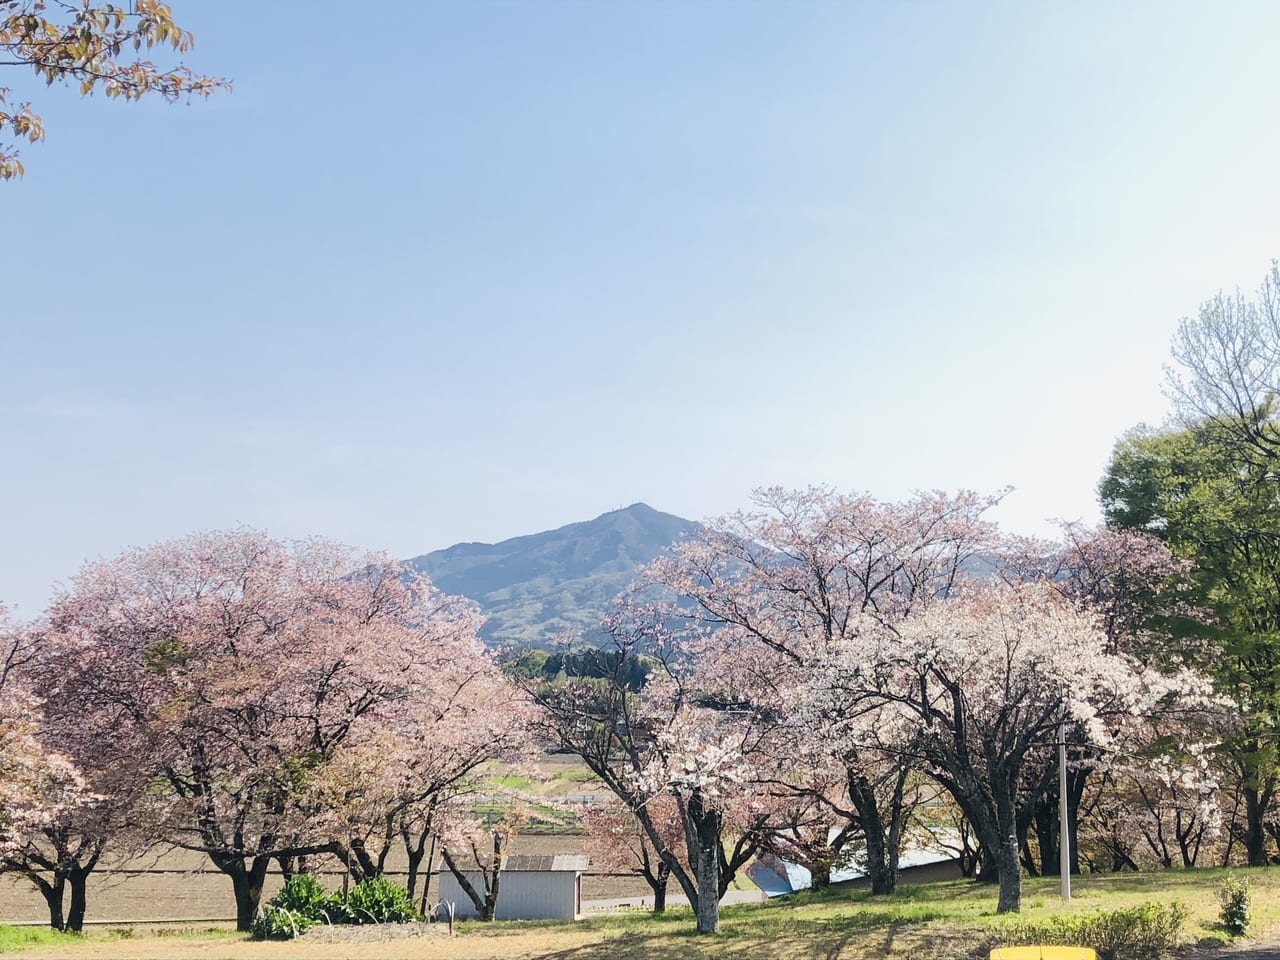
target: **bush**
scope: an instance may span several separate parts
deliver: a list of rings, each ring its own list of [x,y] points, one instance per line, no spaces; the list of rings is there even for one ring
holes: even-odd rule
[[[292,939],[318,923],[339,924],[402,923],[422,920],[405,888],[381,877],[368,878],[355,884],[345,899],[339,893],[329,893],[312,874],[295,874],[287,880],[284,886],[262,909],[254,921],[251,932],[256,939]]]
[[[1220,918],[1226,929],[1234,936],[1239,936],[1244,934],[1250,922],[1250,893],[1248,880],[1227,876],[1218,891],[1219,898],[1222,904]]]
[[[372,877],[358,882],[352,887],[344,905],[348,922],[360,924],[367,923],[401,923],[417,921],[422,919],[405,888],[382,877]]]
[[[251,927],[252,936],[257,940],[285,940],[299,936],[317,922],[294,910],[268,903],[256,916]]]
[[[270,900],[269,904],[299,914],[314,923],[330,923],[341,922],[339,918],[342,913],[342,900],[339,894],[329,892],[312,873],[296,873],[289,877],[280,891]]]
[[[1187,917],[1186,907],[1177,902],[1166,904],[1147,902],[1134,907],[1105,911],[1057,914],[1044,920],[1013,921],[1001,930],[1006,945],[1055,944],[1077,945],[1095,948],[1101,960],[1143,960],[1163,954],[1177,945],[1182,927]]]

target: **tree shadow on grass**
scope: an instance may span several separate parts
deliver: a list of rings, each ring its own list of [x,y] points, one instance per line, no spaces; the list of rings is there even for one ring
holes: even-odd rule
[[[985,946],[976,943],[970,932],[924,930],[931,917],[897,919],[887,910],[816,919],[793,918],[763,927],[755,924],[738,929],[730,922],[715,937],[700,937],[691,929],[658,933],[626,932],[604,941],[544,954],[540,960],[682,960],[686,958],[811,958],[818,960],[885,960],[891,958],[943,956],[957,958],[986,956]]]

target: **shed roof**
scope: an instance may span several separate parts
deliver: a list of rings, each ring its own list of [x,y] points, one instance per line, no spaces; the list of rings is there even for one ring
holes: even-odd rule
[[[504,871],[514,871],[527,872],[536,871],[569,872],[586,870],[590,858],[583,854],[530,855],[526,854],[506,855],[501,866]]]

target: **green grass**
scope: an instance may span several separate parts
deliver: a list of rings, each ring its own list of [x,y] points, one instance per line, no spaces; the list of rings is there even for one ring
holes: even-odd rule
[[[507,789],[528,792],[534,790],[536,785],[534,781],[528,777],[517,775],[501,775],[488,778],[495,786]]]
[[[63,933],[41,926],[22,926],[0,925],[0,954],[10,953],[36,947],[55,946],[73,947],[91,941],[95,943],[129,941],[140,935],[152,938],[191,941],[223,940],[244,937],[229,926],[196,928],[178,925],[170,927],[146,925],[144,934],[132,926],[87,927],[84,933]]]
[[[808,960],[815,957],[850,960],[979,960],[1002,941],[1002,929],[1011,918],[996,915],[996,888],[961,880],[922,885],[904,885],[891,897],[875,897],[865,890],[830,890],[819,894],[803,893],[765,903],[723,908],[719,935],[710,939],[696,936],[690,910],[676,907],[659,917],[639,911],[593,918],[573,924],[559,921],[481,923],[460,921],[452,957],[545,956],[565,960],[724,960],[749,956],[761,960]],[[1057,878],[1024,881],[1022,920],[1043,920],[1066,912],[1112,910],[1148,902],[1182,902],[1189,914],[1183,933],[1185,943],[1213,950],[1231,940],[1219,922],[1217,893],[1226,870],[1167,871],[1142,874],[1096,875],[1077,878],[1072,902],[1059,900]],[[1280,869],[1236,870],[1232,874],[1249,879],[1252,890],[1252,937],[1263,940],[1280,938]],[[0,952],[29,946],[62,944],[75,939],[32,928],[0,928]],[[175,948],[204,936],[236,936],[225,929],[210,933],[188,930],[170,935]],[[87,938],[105,942],[128,933],[94,930]],[[129,957],[130,943],[122,943],[118,952],[101,952],[94,955]],[[375,943],[359,953],[360,958],[380,956]],[[184,958],[199,954],[195,946],[172,952]],[[158,934],[139,930],[139,938]],[[4,937],[30,938],[15,942]]]
[[[75,940],[75,935],[57,932],[45,927],[19,926],[0,925],[0,954],[34,946],[55,945]]]
[[[826,956],[872,960],[903,957],[978,958],[1002,941],[1001,931],[1011,918],[996,914],[996,887],[962,880],[903,886],[891,897],[875,897],[865,890],[832,890],[816,894],[806,892],[760,904],[726,907],[721,910],[720,934],[713,939],[695,937],[691,911],[674,907],[661,917],[639,912],[592,918],[575,926],[601,935],[602,947],[573,952],[575,957],[730,957],[791,958]],[[1059,913],[1117,909],[1147,902],[1180,901],[1190,913],[1182,934],[1187,944],[1210,948],[1231,942],[1218,919],[1217,890],[1227,870],[1172,870],[1142,874],[1092,875],[1074,878],[1073,900],[1066,904],[1060,899],[1058,878],[1026,879],[1023,886],[1023,920],[1044,919]],[[1236,870],[1232,874],[1250,879],[1253,897],[1251,936],[1263,939],[1280,935],[1280,869]],[[463,923],[462,929],[472,936],[499,936],[558,926],[551,923]]]
[[[485,765],[486,781],[497,789],[507,789],[533,795],[550,795],[583,792],[583,787],[599,785],[597,777],[579,761],[569,761],[558,757],[549,758],[534,771],[516,767],[500,761],[492,761]]]

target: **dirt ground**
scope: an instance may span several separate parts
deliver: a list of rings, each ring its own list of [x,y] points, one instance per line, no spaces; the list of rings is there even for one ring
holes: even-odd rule
[[[971,931],[892,925],[885,929],[859,933],[846,930],[777,930],[766,936],[693,937],[691,919],[677,928],[633,932],[582,925],[482,931],[471,928],[453,937],[446,936],[365,943],[322,944],[301,942],[259,943],[241,940],[200,940],[150,937],[114,942],[103,940],[29,949],[15,955],[18,960],[698,960],[934,960],[985,957],[983,945],[974,941]],[[1280,960],[1273,955],[1233,958],[1233,960]]]
[[[240,940],[191,941],[165,937],[96,942],[91,938],[82,943],[65,946],[26,949],[14,955],[22,960],[285,960],[459,960],[529,960],[557,955],[603,944],[604,936],[597,932],[562,930],[539,930],[503,936],[488,935],[407,939],[366,943],[255,942]]]

